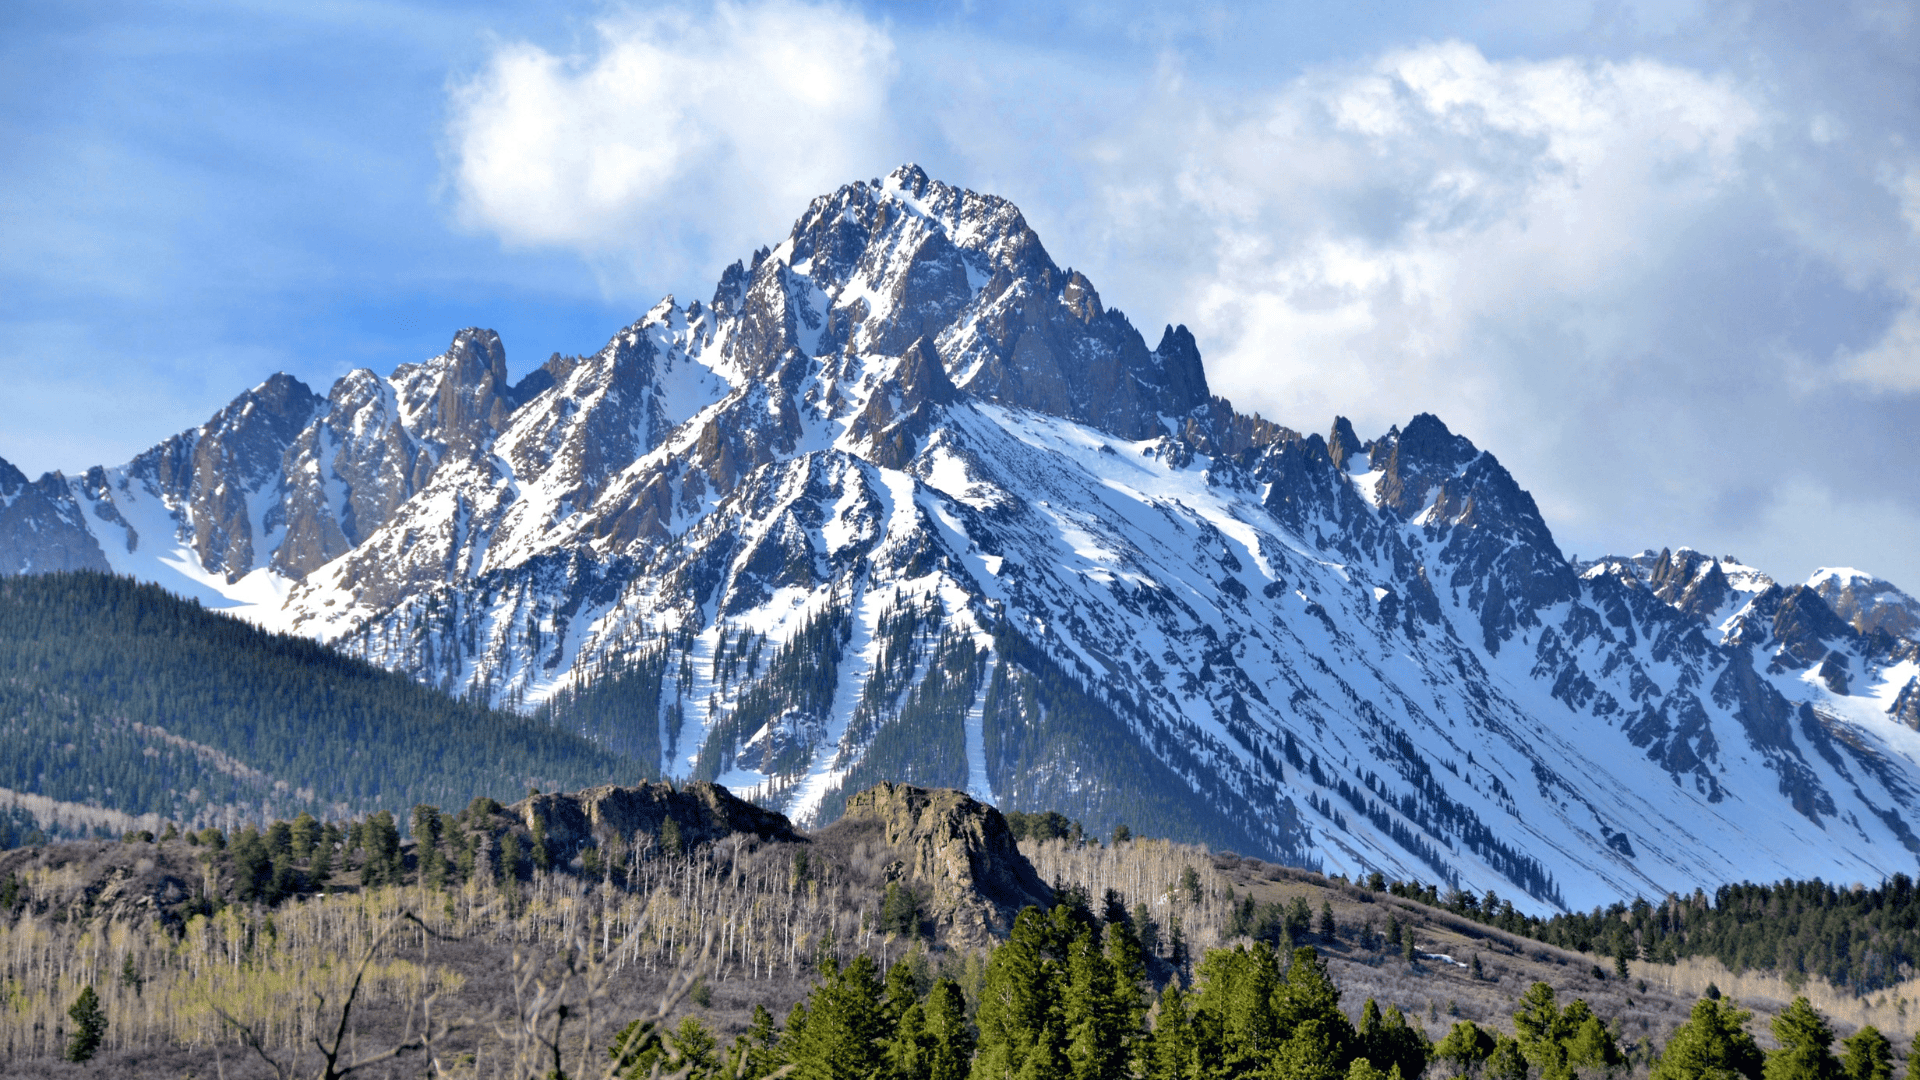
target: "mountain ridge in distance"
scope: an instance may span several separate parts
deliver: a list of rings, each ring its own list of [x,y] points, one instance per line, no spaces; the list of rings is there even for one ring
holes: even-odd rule
[[[1533,499],[1496,458],[1427,413],[1370,440],[1336,417],[1325,437],[1239,413],[1209,390],[1196,341],[1180,326],[1149,342],[1077,272],[1061,268],[1007,200],[953,188],[910,166],[814,199],[785,239],[725,269],[709,301],[664,300],[590,356],[555,358],[514,385],[492,332],[463,329],[445,354],[384,376],[354,371],[322,397],[270,379],[201,427],[116,469],[14,482],[0,518],[0,566],[15,572],[84,558],[189,590],[449,692],[524,710],[657,758],[661,774],[716,780],[807,823],[829,820],[850,792],[882,779],[961,788],[1011,809],[1061,810],[1103,832],[1118,824],[1306,866],[1496,890],[1540,911],[1747,879],[1879,880],[1920,858],[1920,658],[1907,595],[1864,574],[1835,574],[1798,586],[1685,549],[1574,564],[1559,550]]]

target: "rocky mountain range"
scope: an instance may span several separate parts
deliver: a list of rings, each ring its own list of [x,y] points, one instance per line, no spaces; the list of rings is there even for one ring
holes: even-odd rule
[[[590,356],[557,356],[516,382],[492,331],[462,329],[444,354],[384,375],[356,370],[322,395],[281,374],[125,465],[31,480],[0,462],[0,572],[110,568],[305,635],[448,691],[547,716],[641,757],[661,775],[717,781],[807,825],[833,820],[853,793],[882,780],[957,787],[1009,809],[1059,809],[1102,831],[1119,825],[1346,874],[1374,870],[1501,894],[1537,911],[1752,879],[1876,880],[1920,863],[1920,603],[1870,574],[1834,569],[1797,586],[1689,549],[1574,562],[1560,550],[1533,500],[1497,459],[1428,414],[1364,440],[1344,418],[1311,435],[1239,411],[1210,391],[1196,340],[1180,326],[1149,342],[1077,272],[1059,266],[1009,201],[943,185],[911,165],[814,200],[783,241],[725,269],[710,300],[664,300]]]

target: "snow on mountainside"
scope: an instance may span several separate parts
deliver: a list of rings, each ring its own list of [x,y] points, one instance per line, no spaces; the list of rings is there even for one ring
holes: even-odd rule
[[[912,166],[815,200],[784,241],[726,269],[709,302],[664,301],[590,357],[558,358],[512,385],[497,336],[462,330],[446,354],[387,376],[354,371],[322,398],[282,375],[125,467],[33,482],[0,468],[0,567],[15,572],[98,564],[207,596],[447,689],[551,714],[677,775],[716,779],[809,821],[834,817],[848,794],[882,778],[963,787],[1010,808],[1063,810],[1102,831],[1119,824],[1350,873],[1369,870],[1503,892],[1534,910],[1753,878],[1871,879],[1915,868],[1920,797],[1920,657],[1913,599],[1870,576],[1836,570],[1787,588],[1749,567],[1684,549],[1575,564],[1561,554],[1532,499],[1494,457],[1427,414],[1368,441],[1340,418],[1323,439],[1240,414],[1210,392],[1193,337],[1169,327],[1153,347],[1076,272],[1059,268],[1010,202],[937,184]]]

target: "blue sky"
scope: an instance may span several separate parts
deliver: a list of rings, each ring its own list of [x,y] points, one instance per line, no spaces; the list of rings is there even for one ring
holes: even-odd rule
[[[1808,5],[1569,3],[1208,6],[947,4],[393,5],[12,3],[0,21],[0,454],[29,473],[115,463],[201,420],[243,388],[285,369],[322,392],[345,371],[424,359],[467,324],[500,330],[516,375],[556,352],[589,351],[663,295],[706,296],[722,265],[782,237],[809,197],[912,159],[945,181],[1008,196],[1023,208],[1057,261],[1080,268],[1153,339],[1167,321],[1195,329],[1216,391],[1295,428],[1323,431],[1342,412],[1366,435],[1428,410],[1500,457],[1536,496],[1566,550],[1586,555],[1686,543],[1797,579],[1820,565],[1858,565],[1920,591],[1920,13],[1913,4]]]

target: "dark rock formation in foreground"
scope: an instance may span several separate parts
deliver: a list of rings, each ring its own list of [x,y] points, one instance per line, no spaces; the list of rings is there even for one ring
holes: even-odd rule
[[[616,835],[627,841],[639,833],[658,839],[666,821],[673,820],[686,847],[747,833],[763,841],[802,841],[785,816],[740,800],[719,784],[696,782],[677,787],[667,782],[653,782],[631,787],[604,785],[572,793],[535,794],[511,806],[506,811],[530,831],[543,824],[548,844],[569,855],[583,846]]]
[[[926,789],[903,784],[883,783],[849,797],[843,818],[817,833],[821,845],[879,838],[894,856],[885,866],[886,877],[928,894],[921,910],[949,942],[973,945],[1010,930],[1014,916],[1027,905],[1049,906],[1053,894],[1020,851],[1003,815],[995,808],[955,789]]]

